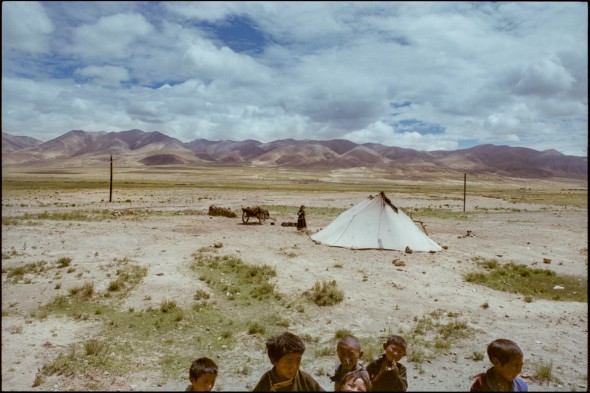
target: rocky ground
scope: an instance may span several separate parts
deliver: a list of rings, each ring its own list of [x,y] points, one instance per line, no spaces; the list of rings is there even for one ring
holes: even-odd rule
[[[114,203],[105,202],[105,196],[96,191],[59,192],[6,192],[2,194],[2,218],[49,211],[69,211],[77,209],[112,209],[113,218],[103,222],[40,220],[36,225],[2,225],[2,390],[79,390],[89,386],[66,375],[48,377],[38,386],[32,387],[38,370],[64,352],[69,344],[89,339],[105,328],[90,320],[72,320],[52,316],[42,319],[31,317],[37,308],[87,278],[98,277],[100,262],[126,257],[149,269],[146,277],[126,298],[120,307],[141,310],[172,298],[182,307],[189,307],[195,290],[195,280],[186,275],[186,266],[194,251],[220,243],[219,255],[234,255],[251,264],[272,264],[277,270],[276,284],[282,293],[295,297],[319,280],[336,280],[345,293],[344,302],[332,307],[308,307],[304,318],[291,324],[289,331],[328,339],[338,329],[348,329],[358,336],[369,337],[410,328],[415,318],[437,310],[458,315],[476,332],[419,367],[407,359],[409,391],[468,391],[473,375],[489,367],[487,356],[481,362],[470,359],[475,350],[485,354],[486,345],[495,338],[509,338],[519,343],[525,354],[524,375],[532,391],[567,391],[588,389],[588,304],[584,303],[537,300],[527,303],[523,297],[465,282],[461,275],[476,268],[475,258],[496,259],[501,263],[510,261],[587,278],[587,209],[508,202],[496,198],[470,197],[467,211],[476,212],[469,220],[434,218],[425,219],[430,237],[446,249],[437,253],[405,253],[401,251],[351,250],[315,244],[308,236],[326,226],[334,217],[315,217],[308,212],[306,233],[279,223],[296,221],[297,206],[350,208],[368,195],[356,192],[330,193],[162,189],[117,191]],[[221,368],[215,390],[250,390],[269,367],[265,352],[237,353],[230,348],[216,359]],[[106,390],[184,390],[188,381],[185,375],[169,380],[139,370],[124,376],[97,375],[96,384]],[[59,289],[52,277],[32,276],[28,283],[10,283],[3,269],[43,260],[51,261],[67,256],[84,276],[64,278]],[[293,205],[292,213],[271,213],[277,221],[270,220],[261,225],[242,225],[240,218],[212,217],[206,214],[211,204],[239,211],[241,206],[264,205]],[[428,207],[461,211],[463,201],[438,195],[387,195],[401,210]],[[313,357],[313,344],[308,344],[302,368],[312,374],[318,370],[332,371],[337,357]],[[121,219],[122,215],[147,209],[178,210],[195,209],[203,214],[152,216],[139,220]],[[554,382],[540,382],[534,378],[538,362],[553,363]],[[327,375],[315,375],[325,390],[333,390]],[[251,373],[234,373],[247,356]],[[186,350],[200,357],[198,346]]]

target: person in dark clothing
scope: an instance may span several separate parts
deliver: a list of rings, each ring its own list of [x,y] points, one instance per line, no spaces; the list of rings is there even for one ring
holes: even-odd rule
[[[266,343],[267,353],[272,365],[272,369],[263,374],[259,381],[252,391],[256,392],[304,392],[325,391],[313,377],[300,369],[301,359],[305,349],[305,345],[301,338],[294,334],[287,332],[271,337]]]
[[[518,377],[522,370],[523,362],[523,353],[519,346],[512,340],[504,339],[498,339],[493,341],[488,345],[487,350],[488,356],[493,366],[486,371],[475,376],[475,377],[469,392],[528,392],[528,385],[525,381]]]
[[[334,391],[341,391],[342,385],[342,379],[344,375],[353,371],[362,371],[370,381],[369,375],[364,366],[361,360],[363,353],[361,349],[360,341],[357,337],[350,335],[346,335],[339,340],[336,350],[337,356],[340,362],[335,371],[334,375],[329,378],[334,382]]]
[[[398,361],[406,355],[406,349],[407,345],[405,340],[401,336],[395,335],[391,335],[382,346],[386,352],[370,363],[366,368],[370,376],[373,386],[372,391],[405,392],[408,386],[407,379],[407,374],[406,367]]]
[[[305,229],[307,228],[306,224],[305,211],[305,207],[306,206],[302,205],[301,206],[297,214],[298,214],[297,226],[297,230]]]

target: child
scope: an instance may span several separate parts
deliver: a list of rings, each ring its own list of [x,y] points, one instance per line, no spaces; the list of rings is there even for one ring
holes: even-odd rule
[[[368,379],[369,375],[360,359],[364,353],[361,349],[360,342],[357,337],[350,335],[346,335],[339,340],[336,351],[340,363],[336,368],[334,376],[330,377],[333,382],[334,380],[334,391],[341,391],[341,380],[344,375],[353,371],[362,371]]]
[[[386,391],[405,392],[408,386],[406,368],[403,364],[399,363],[400,359],[406,355],[406,342],[401,336],[395,335],[391,335],[383,345],[385,353],[373,361],[367,366],[367,370],[370,376],[373,386],[372,391]]]
[[[513,341],[506,339],[498,339],[491,342],[487,348],[487,354],[493,366],[486,371],[477,375],[470,389],[471,392],[484,392],[488,391],[507,392],[528,392],[528,384],[517,376],[522,371],[523,361],[523,353],[519,346]]]
[[[349,392],[368,392],[372,390],[372,385],[369,377],[366,371],[362,370],[357,370],[344,374],[339,382],[339,390],[334,391]]]
[[[267,353],[270,361],[273,367],[262,376],[253,391],[279,391],[277,392],[288,391],[300,392],[307,391],[325,391],[312,376],[299,369],[302,356],[305,350],[305,344],[297,335],[287,332],[271,337],[266,343]]]
[[[218,368],[214,361],[206,357],[202,357],[195,360],[191,365],[189,372],[189,379],[191,384],[187,386],[186,391],[201,392],[212,391],[215,383],[218,372]]]

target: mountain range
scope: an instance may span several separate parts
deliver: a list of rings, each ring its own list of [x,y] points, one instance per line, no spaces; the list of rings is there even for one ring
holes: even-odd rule
[[[147,132],[135,129],[118,132],[72,130],[54,139],[44,142],[25,136],[17,136],[2,132],[2,165],[50,164],[54,162],[67,162],[74,166],[83,166],[95,161],[103,161],[111,155],[121,164],[146,167],[166,165],[236,165],[278,167],[303,170],[328,170],[367,167],[387,170],[394,175],[406,177],[416,173],[433,175],[460,172],[524,178],[555,178],[588,179],[588,157],[569,156],[552,149],[543,151],[520,147],[501,146],[488,144],[452,151],[421,151],[372,143],[359,144],[341,139],[323,141],[285,139],[265,143],[250,139],[242,141],[196,139],[190,142],[183,142],[157,131]]]

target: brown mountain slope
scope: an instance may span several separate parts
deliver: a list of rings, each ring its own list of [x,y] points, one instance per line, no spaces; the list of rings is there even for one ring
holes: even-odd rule
[[[135,129],[121,132],[89,132],[74,130],[47,142],[37,144],[29,139],[3,133],[2,166],[35,162],[40,163],[55,160],[77,160],[78,165],[98,160],[103,160],[111,154],[120,162],[140,166],[179,164],[206,164],[247,165],[281,167],[306,170],[324,169],[329,170],[363,167],[382,169],[389,173],[407,176],[413,174],[434,176],[448,172],[463,172],[532,178],[558,177],[581,179],[587,179],[588,169],[587,157],[566,156],[554,150],[538,151],[529,148],[489,145],[482,145],[455,151],[420,151],[371,143],[361,145],[345,140],[318,141],[285,139],[264,143],[255,140],[235,141],[213,141],[198,139],[185,143],[157,131],[148,132]]]

